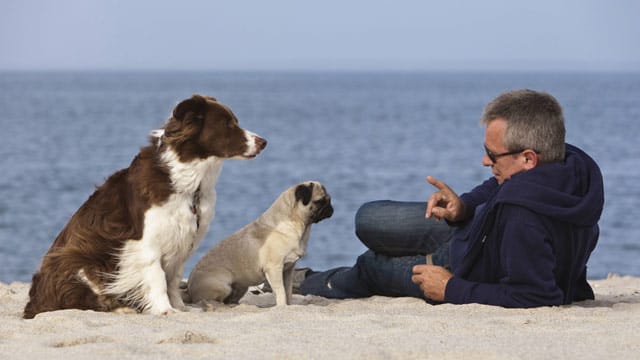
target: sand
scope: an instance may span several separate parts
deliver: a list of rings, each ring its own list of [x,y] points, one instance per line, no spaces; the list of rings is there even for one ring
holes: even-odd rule
[[[354,300],[333,300],[312,296],[294,296],[294,304],[287,307],[274,307],[275,301],[271,294],[246,295],[236,307],[218,307],[209,312],[194,308],[189,312],[160,316],[141,314],[120,314],[73,310],[44,313],[31,320],[21,319],[21,312],[27,300],[29,283],[0,284],[0,359],[195,359],[199,358],[258,359],[548,359],[621,359],[640,358],[640,277],[613,276],[592,282],[597,299],[567,306],[530,309],[509,309],[475,304],[431,306],[418,299],[377,297]]]

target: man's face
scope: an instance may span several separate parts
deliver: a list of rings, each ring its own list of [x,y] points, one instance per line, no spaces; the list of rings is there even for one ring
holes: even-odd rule
[[[523,153],[517,153],[512,155],[498,156],[493,163],[485,151],[482,163],[485,166],[490,166],[495,177],[499,184],[501,184],[515,174],[528,169]],[[504,119],[498,118],[489,122],[485,130],[485,138],[484,142],[487,149],[494,154],[502,154],[510,151],[504,144],[504,140],[507,124]]]

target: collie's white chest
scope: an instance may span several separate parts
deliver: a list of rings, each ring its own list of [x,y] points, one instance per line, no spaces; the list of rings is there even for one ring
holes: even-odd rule
[[[214,189],[220,170],[221,162],[211,161],[204,161],[191,167],[183,166],[180,172],[176,172],[174,166],[172,173],[173,186],[176,191],[160,204],[153,205],[145,212],[142,238],[127,240],[119,255],[118,271],[113,281],[105,292],[120,296],[123,300],[142,304],[142,308],[155,307],[162,309],[170,308],[168,299],[171,298],[171,304],[180,304],[178,285],[182,275],[184,263],[193,253],[205,235],[215,214],[216,193]]]
[[[203,160],[197,160],[186,164],[178,161],[174,153],[168,152],[162,156],[171,170],[171,178],[175,192],[164,203],[151,207],[145,214],[143,242],[159,250],[164,263],[169,262],[183,263],[195,250],[206,233],[215,214],[216,193],[215,188],[222,166],[222,160],[214,158]]]
[[[185,260],[198,245],[200,241],[204,236],[215,213],[215,191],[206,192],[200,191],[199,195],[189,194],[173,194],[168,201],[160,206],[155,206],[149,209],[145,215],[144,235],[142,241],[147,243],[151,247],[158,249],[162,257],[167,257]]]
[[[142,238],[129,240],[121,252],[120,263],[120,272],[134,272],[145,264],[159,262],[168,279],[180,273],[185,261],[195,250],[206,233],[215,214],[215,206],[216,198],[215,187],[223,162],[219,159],[210,159],[197,161],[187,164],[178,162],[174,154],[170,153],[163,156],[171,171],[171,180],[175,191],[162,203],[151,206],[144,214],[144,225]]]

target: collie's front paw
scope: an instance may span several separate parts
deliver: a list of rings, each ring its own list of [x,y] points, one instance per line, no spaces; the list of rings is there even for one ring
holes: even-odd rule
[[[161,313],[161,315],[167,315],[177,313],[180,311],[174,308],[171,308]]]
[[[171,307],[167,307],[169,308],[163,308],[153,309],[149,310],[149,313],[153,315],[167,315],[178,312],[179,311]]]

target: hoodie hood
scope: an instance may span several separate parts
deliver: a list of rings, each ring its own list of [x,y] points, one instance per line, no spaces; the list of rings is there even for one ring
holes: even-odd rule
[[[542,164],[528,171],[513,175],[510,180],[504,182],[496,195],[496,203],[507,203],[525,207],[537,213],[579,226],[591,226],[596,225],[601,215],[604,202],[603,180],[601,172],[594,160],[577,147],[566,143],[566,150],[565,161]]]

